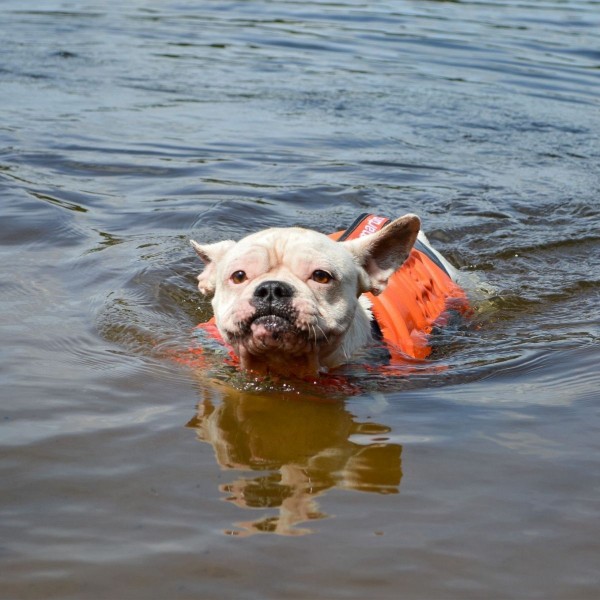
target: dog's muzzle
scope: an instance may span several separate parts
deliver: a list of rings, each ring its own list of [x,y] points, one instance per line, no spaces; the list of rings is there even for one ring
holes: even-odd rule
[[[280,281],[270,280],[258,285],[254,292],[250,303],[256,311],[249,325],[261,325],[276,339],[279,335],[295,329],[296,312],[292,305],[294,290],[289,284]]]

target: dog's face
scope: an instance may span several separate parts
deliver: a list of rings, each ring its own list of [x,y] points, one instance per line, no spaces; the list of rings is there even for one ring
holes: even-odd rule
[[[369,334],[368,318],[358,299],[366,291],[381,292],[391,274],[404,262],[418,234],[419,220],[415,215],[407,215],[390,224],[378,233],[350,242],[336,242],[317,232],[298,228],[270,229],[250,235],[238,242],[226,241],[209,245],[191,244],[207,266],[198,278],[200,292],[213,296],[212,303],[218,328],[225,339],[239,356],[242,368],[264,373],[271,372],[304,376],[317,373],[322,366],[336,366],[344,361],[345,355],[367,342]]]

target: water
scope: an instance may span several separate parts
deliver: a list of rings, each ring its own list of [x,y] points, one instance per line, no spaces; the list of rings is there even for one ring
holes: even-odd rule
[[[598,591],[599,314],[600,10],[595,1],[399,2],[258,0],[251,2],[128,2],[4,0],[1,8],[0,107],[1,404],[0,595],[4,598],[531,598],[596,598]],[[172,361],[172,352],[188,347],[193,325],[209,316],[209,305],[194,292],[194,277],[200,267],[186,241],[217,241],[273,225],[296,224],[328,232],[344,226],[365,209],[391,216],[416,211],[435,246],[484,287],[472,329],[444,338],[430,369],[405,377],[361,374],[359,388],[262,390],[217,364],[210,378]]]

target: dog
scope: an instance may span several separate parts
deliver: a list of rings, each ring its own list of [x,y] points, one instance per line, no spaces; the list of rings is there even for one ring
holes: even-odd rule
[[[444,313],[450,298],[464,298],[464,294],[452,279],[453,269],[441,255],[431,248],[420,230],[420,218],[413,214],[407,214],[392,221],[373,215],[362,215],[345,234],[329,236],[315,231],[296,227],[267,229],[247,236],[237,242],[229,240],[203,245],[191,239],[191,244],[205,266],[198,278],[198,288],[201,293],[212,298],[215,325],[224,341],[238,357],[241,369],[255,373],[305,378],[313,377],[347,363],[356,352],[372,343],[377,338],[396,343],[400,353],[419,359],[428,354],[426,336]],[[398,298],[391,302],[385,295],[394,281]],[[398,305],[401,317],[389,319],[390,305]],[[413,305],[415,296],[421,303],[417,310]],[[390,322],[380,327],[386,316]]]

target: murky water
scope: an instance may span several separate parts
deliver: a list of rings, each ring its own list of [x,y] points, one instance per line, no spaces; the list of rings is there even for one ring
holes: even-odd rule
[[[251,2],[125,2],[5,0],[0,8],[0,227],[2,343],[0,425],[0,596],[4,598],[594,598],[598,595],[600,318],[600,6],[594,1],[400,2],[258,0]],[[430,238],[457,266],[486,284],[472,329],[445,336],[430,367],[408,376],[346,373],[352,388],[262,390],[216,363],[209,376],[170,360],[173,350],[189,347],[193,325],[209,316],[209,306],[194,291],[199,265],[186,240],[215,241],[274,225],[297,224],[327,232],[343,227],[365,209],[394,217],[408,210],[420,214]]]

